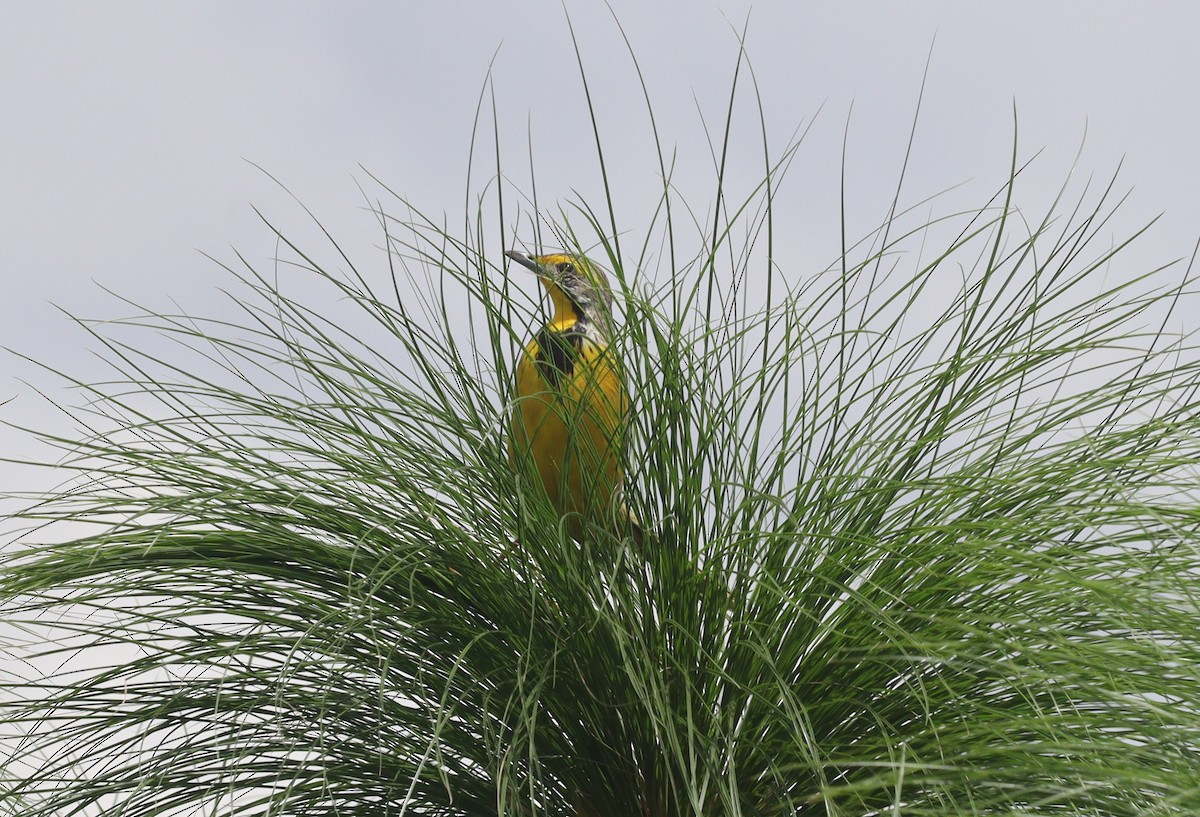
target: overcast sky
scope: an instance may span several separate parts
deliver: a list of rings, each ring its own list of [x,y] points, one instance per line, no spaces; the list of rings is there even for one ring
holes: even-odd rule
[[[560,2],[282,2],[4,3],[0,31],[0,183],[0,343],[87,377],[89,341],[53,305],[90,318],[128,314],[101,286],[163,308],[173,300],[197,314],[219,309],[226,277],[201,251],[229,260],[232,246],[264,264],[275,246],[251,208],[257,205],[285,229],[310,230],[296,206],[251,161],[283,181],[352,251],[384,273],[377,232],[356,185],[368,170],[430,214],[462,215],[472,120],[490,64],[508,170],[524,183],[527,132],[531,129],[542,204],[599,191],[597,169],[566,17]],[[1165,213],[1146,251],[1147,264],[1188,254],[1200,231],[1200,2],[762,2],[749,13],[747,48],[762,92],[772,144],[781,147],[796,126],[818,116],[791,173],[790,196],[781,200],[789,231],[807,243],[799,265],[829,263],[837,221],[836,174],[849,110],[848,177],[854,227],[864,231],[883,216],[894,189],[931,44],[932,56],[908,183],[913,200],[962,181],[976,206],[1006,177],[1017,107],[1022,157],[1044,150],[1024,192],[1033,201],[1061,183],[1087,131],[1080,168],[1107,177],[1123,158],[1122,186],[1134,188],[1126,211],[1130,225]],[[665,142],[680,147],[680,184],[693,195],[707,195],[701,114],[719,128],[749,2],[612,2],[640,62]],[[657,194],[645,107],[619,31],[602,2],[567,2],[589,76],[624,210],[634,222]],[[50,423],[46,402],[18,378],[33,378],[57,399],[72,400],[11,355],[0,361],[0,420]],[[3,429],[0,444],[9,456],[35,455],[23,435]],[[757,169],[761,159],[750,138],[737,143],[739,168]],[[0,469],[7,490],[16,473]]]

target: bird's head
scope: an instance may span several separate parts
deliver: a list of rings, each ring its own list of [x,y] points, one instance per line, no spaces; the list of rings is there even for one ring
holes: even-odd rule
[[[538,275],[539,279],[550,295],[557,315],[568,309],[578,316],[600,316],[612,310],[613,295],[606,275],[600,267],[581,255],[558,253],[532,257],[517,251],[510,251],[505,254],[514,261]]]

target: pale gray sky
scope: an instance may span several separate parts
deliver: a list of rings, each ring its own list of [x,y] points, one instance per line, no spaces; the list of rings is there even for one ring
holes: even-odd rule
[[[85,376],[92,370],[87,338],[51,305],[91,318],[127,314],[99,285],[162,308],[174,300],[197,314],[219,310],[227,277],[197,250],[229,259],[231,244],[259,263],[271,257],[275,245],[250,208],[256,204],[285,228],[311,234],[296,206],[247,160],[261,165],[289,186],[354,253],[385,269],[371,248],[380,240],[355,184],[363,165],[427,212],[461,218],[471,123],[491,63],[502,139],[514,176],[524,173],[526,127],[532,126],[542,204],[598,191],[598,174],[565,15],[557,0],[442,2],[283,3],[219,2],[5,3],[0,6],[0,259],[0,342]],[[955,183],[974,179],[965,202],[980,205],[1004,178],[1011,148],[1013,103],[1019,109],[1022,156],[1046,149],[1023,193],[1035,202],[1062,180],[1087,129],[1081,169],[1107,176],[1124,156],[1123,185],[1135,187],[1127,209],[1128,225],[1166,213],[1143,252],[1148,264],[1187,254],[1200,233],[1200,4],[1192,2],[778,2],[754,3],[746,39],[776,147],[824,104],[777,210],[816,265],[831,262],[837,222],[836,184],[842,135],[851,103],[848,174],[853,232],[864,231],[882,218],[895,187],[929,47],[936,40],[908,184],[914,200]],[[665,141],[681,149],[680,185],[706,205],[711,186],[697,107],[719,128],[748,2],[614,0],[613,6],[641,62]],[[645,110],[620,34],[603,2],[567,2],[593,88],[620,201],[631,222],[652,205],[656,191]],[[12,356],[0,356],[0,419],[21,423],[51,422],[46,403],[18,378],[35,374]],[[734,162],[745,180],[761,167],[753,140],[744,139]],[[34,454],[23,436],[3,428],[0,446],[10,456]],[[14,473],[0,467],[0,488],[13,488]]]

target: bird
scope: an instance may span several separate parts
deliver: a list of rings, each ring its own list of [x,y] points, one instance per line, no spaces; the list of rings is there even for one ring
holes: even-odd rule
[[[626,534],[641,542],[641,526],[622,501],[624,445],[629,402],[620,361],[611,345],[614,325],[612,291],[603,269],[580,254],[562,253],[533,256],[511,250],[505,256],[537,275],[551,302],[552,314],[527,342],[516,366],[509,455],[519,472],[530,472],[564,521],[569,535],[580,542],[589,521],[618,535]]]

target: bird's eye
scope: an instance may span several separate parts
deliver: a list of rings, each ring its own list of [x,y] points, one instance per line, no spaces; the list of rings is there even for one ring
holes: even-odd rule
[[[559,271],[566,274],[574,273],[574,265],[569,262],[565,262],[559,265]]]

